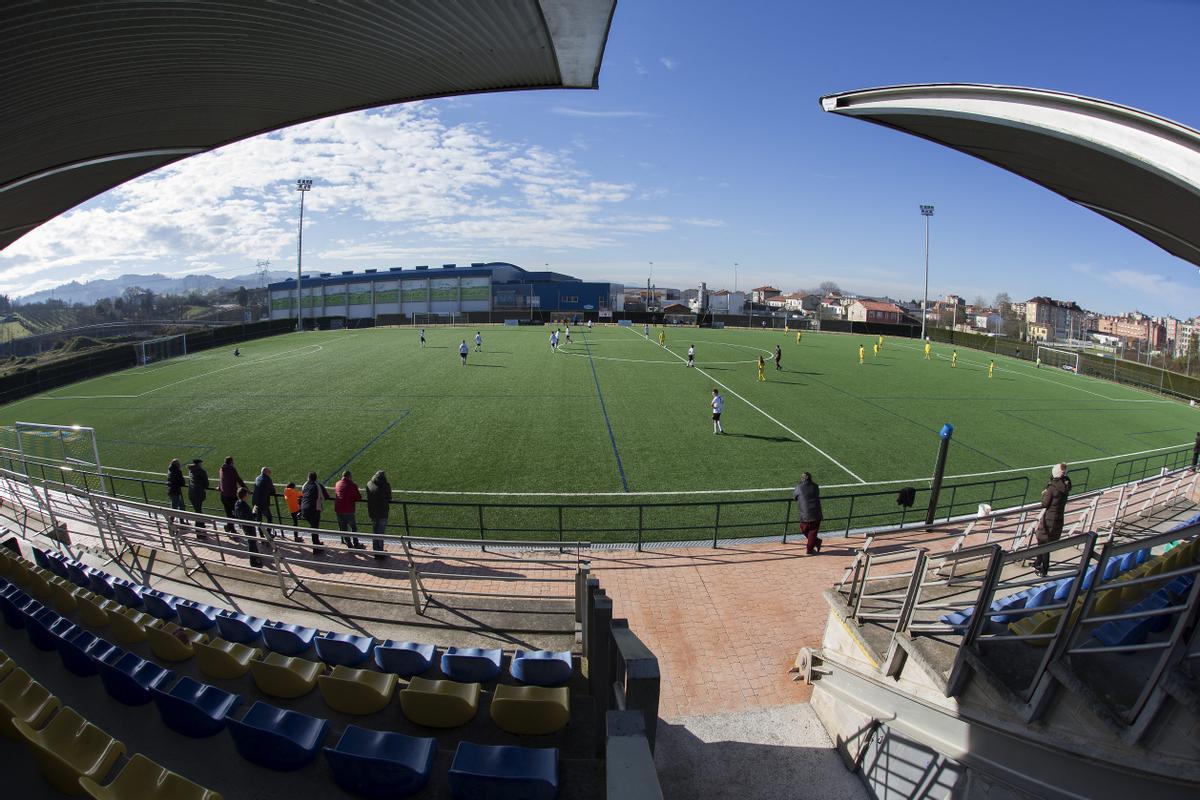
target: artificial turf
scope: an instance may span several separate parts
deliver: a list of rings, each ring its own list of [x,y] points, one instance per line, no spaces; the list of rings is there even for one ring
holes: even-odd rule
[[[1088,489],[1110,483],[1115,465],[1189,443],[1199,426],[1195,408],[1138,390],[1000,356],[990,380],[986,370],[992,355],[960,348],[956,369],[949,366],[950,347],[938,344],[926,361],[916,340],[887,339],[876,357],[869,336],[805,333],[800,343],[781,331],[667,328],[665,349],[634,327],[572,328],[573,342],[551,352],[548,327],[482,327],[483,352],[474,352],[474,328],[429,328],[423,350],[415,328],[388,328],[291,334],[245,343],[236,359],[231,348],[212,350],[82,382],[0,407],[0,424],[23,421],[94,426],[104,464],[161,476],[170,458],[203,458],[214,480],[222,457],[232,454],[247,481],[264,465],[271,465],[277,484],[302,480],[310,469],[331,483],[346,468],[362,483],[377,469],[386,469],[398,496],[416,500],[571,503],[668,502],[786,496],[787,492],[725,492],[789,486],[807,469],[831,496],[926,485],[944,422],[955,426],[947,470],[951,485],[1005,479],[999,494],[964,490],[961,503],[1038,493],[1053,461],[1084,462],[1074,472]],[[713,435],[709,406],[714,386],[725,396],[724,435]],[[471,351],[465,368],[459,365],[458,346],[465,338]],[[766,381],[756,379],[758,354],[767,358]],[[783,371],[775,370],[770,351],[781,346]],[[697,349],[697,368],[684,366],[690,344]],[[659,517],[681,517],[680,510],[660,509]],[[508,493],[562,493],[562,497],[519,495]]]

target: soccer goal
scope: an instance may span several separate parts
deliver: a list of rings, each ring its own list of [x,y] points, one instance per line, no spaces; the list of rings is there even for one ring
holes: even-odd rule
[[[1080,366],[1080,353],[1073,351],[1062,350],[1040,345],[1036,349],[1035,356],[1038,364],[1061,368],[1078,374]]]
[[[412,317],[414,326],[451,325],[459,325],[467,323],[465,314],[457,313],[415,313]]]
[[[163,337],[147,340],[137,343],[138,363],[144,365],[180,356],[187,355],[186,334],[178,334],[171,336]]]

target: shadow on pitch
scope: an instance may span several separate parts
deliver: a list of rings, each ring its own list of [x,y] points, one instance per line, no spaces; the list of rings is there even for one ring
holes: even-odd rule
[[[725,433],[725,436],[735,438],[744,438],[764,441],[784,443],[799,443],[797,440],[786,437],[777,437],[747,434]]]
[[[476,367],[499,368],[506,368],[502,365],[485,364],[473,363],[469,363],[468,366],[471,367]]]

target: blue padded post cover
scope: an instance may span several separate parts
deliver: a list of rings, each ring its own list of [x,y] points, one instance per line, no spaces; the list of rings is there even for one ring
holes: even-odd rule
[[[368,730],[351,724],[345,730],[335,747],[323,750],[337,784],[346,791],[357,796],[380,800],[406,796],[419,791],[428,782],[437,748],[434,738],[414,737],[399,733]]]
[[[278,708],[260,701],[255,703],[241,720],[226,718],[227,726],[238,752],[244,759],[260,766],[282,771],[288,771],[302,768],[314,760],[327,732],[330,721]]]
[[[502,649],[467,648],[449,647],[441,658],[441,672],[452,680],[468,683],[485,683],[493,680],[500,674]]]
[[[380,670],[408,678],[422,674],[431,668],[437,651],[435,645],[412,642],[397,642],[387,639],[374,649],[374,660]]]
[[[448,777],[451,796],[457,800],[552,800],[558,794],[558,750],[553,748],[527,748],[511,746],[486,746],[460,741],[451,766]]]

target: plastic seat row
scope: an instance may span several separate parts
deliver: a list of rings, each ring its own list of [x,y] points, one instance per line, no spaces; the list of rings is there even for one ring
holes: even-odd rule
[[[242,645],[196,639],[199,634],[153,619],[145,631],[163,639],[150,644],[158,657],[176,661],[175,653],[196,653],[201,670],[222,678],[238,677],[249,671],[258,689],[272,697],[300,698],[318,687],[328,707],[350,715],[368,715],[382,710],[390,703],[398,685],[397,675],[337,666],[329,673],[323,663],[256,650]],[[175,677],[175,673],[90,633],[3,581],[0,601],[14,608],[33,645],[47,651],[58,650],[64,667],[80,677],[99,674],[108,694],[128,705],[144,705],[156,697],[154,693]],[[569,724],[570,698],[568,687],[496,686],[490,712],[498,727],[513,734],[538,735],[552,734]],[[481,690],[480,684],[414,678],[399,693],[400,705],[409,721],[428,727],[449,728],[463,725],[477,715]],[[184,698],[196,693],[195,681],[185,678]],[[126,619],[126,613],[112,613],[111,620]]]
[[[1097,627],[1092,636],[1102,644],[1109,646],[1121,646],[1142,644],[1150,633],[1163,631],[1169,628],[1174,612],[1150,615],[1134,618],[1108,621]],[[1126,610],[1131,613],[1151,612],[1169,608],[1191,590],[1194,579],[1190,574],[1178,577],[1165,587],[1159,589]]]
[[[378,669],[405,677],[419,675],[431,670],[438,651],[434,645],[390,640],[379,641],[369,636],[318,631],[309,627],[271,621],[192,601],[137,584],[35,548],[35,559],[65,583],[70,582],[101,597],[92,597],[88,612],[97,620],[103,611],[111,616],[112,608],[103,606],[103,599],[169,623],[175,623],[202,634],[217,630],[225,641],[254,646],[258,644],[286,656],[300,656],[315,646],[319,660],[334,666],[359,666],[372,657]],[[560,686],[571,680],[573,666],[570,651],[525,651],[517,649],[511,659],[510,674],[519,681],[538,686]],[[448,647],[439,662],[442,673],[454,681],[486,683],[498,678],[501,672],[502,649]],[[116,620],[126,636],[142,636],[122,620]],[[148,627],[148,619],[125,613],[142,628]],[[122,640],[120,632],[113,637],[126,644],[142,640],[146,637]]]
[[[123,744],[86,720],[72,708],[62,706],[56,697],[0,652],[0,662],[11,665],[0,678],[0,730],[9,738],[26,742],[44,778],[60,792],[73,796],[86,794],[98,800],[222,800],[219,794],[206,789],[138,754],[133,755],[108,785],[99,783],[115,766],[126,750]]]

